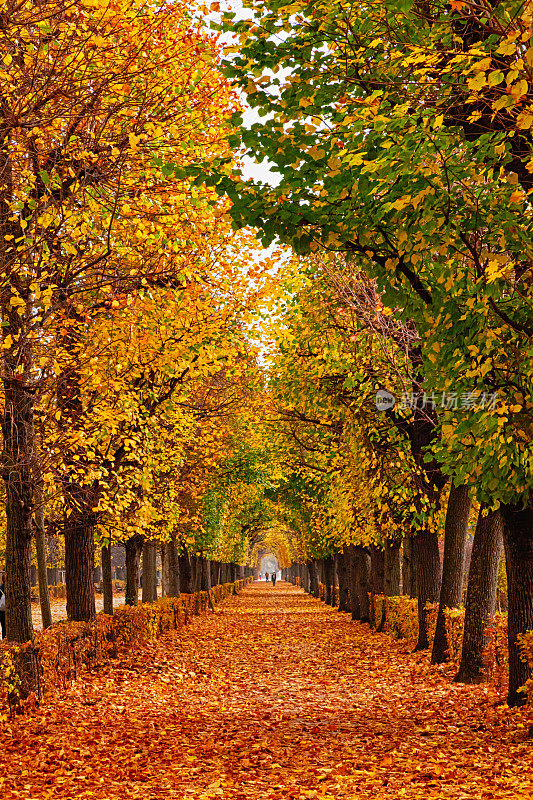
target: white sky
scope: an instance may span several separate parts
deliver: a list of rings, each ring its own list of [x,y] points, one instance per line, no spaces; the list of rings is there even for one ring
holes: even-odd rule
[[[258,163],[253,159],[248,156],[242,156],[243,168],[243,174],[246,179],[252,179],[273,185],[278,185],[280,178],[279,174],[272,172],[267,161]],[[243,8],[241,0],[223,0],[221,3],[221,9],[236,13],[236,19],[248,19],[253,16],[250,9]],[[251,127],[251,125],[262,120],[256,111],[248,106],[244,94],[241,98],[244,106],[243,123],[245,127]],[[231,42],[231,37],[227,34],[221,34],[222,41]],[[213,14],[209,16],[214,20],[219,21],[221,15],[217,14]]]

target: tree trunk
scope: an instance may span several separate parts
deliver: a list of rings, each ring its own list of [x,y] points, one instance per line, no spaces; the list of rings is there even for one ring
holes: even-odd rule
[[[370,552],[371,563],[370,576],[370,593],[371,597],[370,604],[370,622],[373,627],[377,627],[381,622],[381,619],[376,621],[375,606],[375,595],[384,595],[385,554],[383,549],[376,545],[370,545]]]
[[[166,546],[166,543],[163,543],[160,548],[161,566],[161,595],[163,598],[168,596],[168,554]]]
[[[312,558],[307,561],[307,565],[309,573],[310,593],[313,597],[318,598],[319,596],[319,585],[317,568],[315,559]]]
[[[304,561],[303,565],[304,575],[304,588],[305,592],[309,594],[310,592],[310,576],[309,572],[308,563]]]
[[[370,617],[369,584],[370,576],[370,556],[368,552],[364,547],[351,545],[352,551],[351,561],[352,565],[351,594],[352,600],[352,619],[369,623]]]
[[[337,564],[339,584],[339,604],[338,608],[339,612],[346,612],[350,611],[350,598],[349,587],[348,564],[347,558],[344,552],[338,554],[337,559]]]
[[[35,445],[33,411],[34,395],[28,388],[33,363],[32,338],[28,334],[33,308],[29,298],[22,308],[14,308],[4,296],[2,311],[2,366],[3,406],[1,418],[2,440],[2,470],[6,491],[5,503],[6,521],[5,577],[6,599],[6,634],[8,641],[23,642],[34,640],[31,608],[31,584],[30,575],[33,501],[35,454]],[[5,277],[12,272],[5,262],[6,255],[3,236],[11,233],[14,227],[10,210],[12,167],[6,138],[3,145],[2,184],[0,188],[0,236],[4,248],[2,252],[2,270]],[[33,688],[32,667],[28,663],[28,688]],[[10,280],[8,277],[6,286],[8,295]]]
[[[431,664],[438,664],[449,660],[448,645],[446,626],[445,609],[460,608],[462,601],[462,595],[464,576],[465,551],[471,505],[471,501],[467,487],[463,485],[455,487],[452,482],[450,490],[446,514],[444,537],[444,546],[442,578],[439,601],[439,606],[431,656]]]
[[[192,594],[194,591],[193,577],[190,558],[187,550],[184,546],[183,552],[179,557],[180,591],[187,594]]]
[[[195,555],[190,555],[190,559],[192,578],[193,592],[199,592],[200,588],[201,571],[198,557]]]
[[[157,553],[156,544],[152,541],[145,541],[143,545],[142,558],[142,573],[143,577],[142,586],[142,603],[152,603],[157,601],[157,588],[156,557]]]
[[[384,577],[384,593],[386,596],[393,597],[399,596],[400,592],[401,564],[400,566],[400,545],[396,542],[386,539],[385,544]]]
[[[212,589],[211,580],[211,573],[210,562],[207,558],[203,557],[201,559],[202,576],[201,585],[202,591],[208,592]]]
[[[331,556],[325,558],[323,561],[324,569],[325,599],[326,604],[333,606],[335,601],[334,600],[334,560]]]
[[[64,530],[65,542],[65,559],[67,607],[67,615],[69,619],[77,621],[89,621],[95,618],[96,614],[93,576],[94,558],[94,533],[92,524],[86,524],[81,517],[73,513],[68,517],[69,525]]]
[[[50,599],[47,578],[46,551],[46,539],[44,521],[44,507],[42,489],[42,485],[39,480],[36,481],[35,500],[36,505],[34,514],[35,526],[35,542],[37,562],[39,594],[42,623],[43,630],[50,627],[52,622]]]
[[[501,512],[504,522],[503,531],[508,587],[508,634],[509,656],[509,685],[508,702],[510,706],[517,706],[526,703],[526,695],[519,690],[531,676],[530,668],[520,657],[518,638],[528,630],[533,630],[533,507],[529,505],[525,507],[517,505],[501,505]]]
[[[384,594],[385,552],[380,546],[372,545],[370,547],[371,568],[370,575],[370,588],[372,593],[377,594]]]
[[[6,549],[6,627],[7,639],[16,642],[24,642],[33,640],[33,627],[31,613],[31,587],[30,574],[31,552],[31,516],[27,518],[23,508],[16,508],[17,502],[17,492],[8,487],[7,492],[8,497],[6,507],[7,514]]]
[[[351,544],[346,549],[349,558],[350,570],[350,590],[351,606],[352,620],[359,620],[361,616],[360,601],[358,592],[359,580],[359,569],[360,565],[357,550],[355,545]]]
[[[51,568],[47,568],[47,576],[48,584],[51,585],[57,585],[58,581],[58,570],[55,566]]]
[[[426,604],[439,601],[441,575],[440,560],[437,532],[433,531],[422,531],[413,537],[412,541],[417,567],[418,609],[418,640],[415,650],[419,651],[429,647],[428,615],[425,608]]]
[[[404,539],[403,544],[402,582],[402,594],[408,596],[413,599],[417,597],[417,576],[416,549],[413,545],[413,539],[411,535],[407,535]]]
[[[139,565],[140,555],[142,548],[142,537],[138,534],[136,534],[125,541],[126,559],[126,572],[125,605],[138,606],[139,572]]]
[[[461,659],[455,682],[471,684],[483,682],[484,674],[483,654],[489,638],[486,634],[487,626],[495,611],[497,585],[502,545],[502,519],[499,511],[491,512],[484,516],[482,512],[487,508],[482,505],[477,521],[473,544],[468,580]]]
[[[102,574],[103,596],[103,610],[105,614],[112,615],[113,613],[113,596],[112,575],[111,544],[102,546],[101,551]]]
[[[165,543],[166,587],[166,597],[179,597],[182,588],[181,581],[181,562],[178,556],[176,541],[173,537]]]

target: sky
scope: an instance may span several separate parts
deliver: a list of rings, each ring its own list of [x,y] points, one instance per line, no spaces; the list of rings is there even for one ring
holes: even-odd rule
[[[245,178],[259,181],[273,185],[279,183],[280,177],[278,173],[272,172],[267,161],[258,163],[248,156],[244,155],[242,158],[243,168],[243,174]],[[241,0],[226,0],[221,3],[221,10],[231,11],[236,14],[236,19],[248,19],[252,17],[250,9],[243,8]],[[262,119],[258,114],[256,110],[249,107],[244,94],[240,97],[244,106],[243,123],[245,127],[249,127],[256,122],[260,122]],[[217,21],[220,19],[220,14],[213,14],[211,17]],[[231,41],[229,34],[223,34],[223,40]]]

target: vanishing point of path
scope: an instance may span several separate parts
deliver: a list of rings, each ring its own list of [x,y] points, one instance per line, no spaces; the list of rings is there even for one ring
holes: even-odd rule
[[[405,644],[373,632],[286,584],[255,584],[178,633],[178,637],[121,659],[102,672],[80,681],[62,697],[50,701],[31,715],[3,722],[0,732],[0,795],[4,798],[70,798],[78,800],[143,798],[255,800],[271,798],[351,798],[379,800],[402,798],[531,798],[533,794],[533,746],[528,738],[523,711],[509,711],[489,688],[454,686],[442,672],[428,667],[426,657],[409,653]]]

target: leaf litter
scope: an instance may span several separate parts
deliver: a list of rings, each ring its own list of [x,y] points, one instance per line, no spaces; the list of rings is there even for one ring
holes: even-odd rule
[[[430,666],[426,655],[410,653],[405,643],[375,632],[287,584],[255,583],[208,615],[194,620],[188,627],[78,680],[73,688],[26,714],[4,721],[0,751],[0,792],[5,800],[57,798],[73,800],[133,798],[183,800],[221,798],[229,800],[368,798],[374,800],[445,798],[512,798],[516,800],[533,797],[533,742],[528,738],[531,710],[510,710],[492,687],[453,685],[450,670]]]

